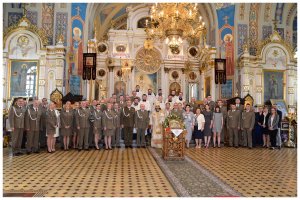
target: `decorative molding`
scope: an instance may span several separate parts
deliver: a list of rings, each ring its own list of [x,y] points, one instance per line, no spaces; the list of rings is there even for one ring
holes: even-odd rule
[[[56,85],[57,87],[61,87],[63,84],[63,80],[61,79],[56,79]]]
[[[38,82],[39,86],[44,86],[46,82],[44,79],[39,79],[39,84]]]
[[[295,90],[294,87],[288,87],[288,94],[294,94]]]
[[[241,3],[240,5],[239,12],[240,20],[244,20],[245,8],[245,3]]]
[[[265,5],[264,20],[265,22],[269,22],[271,18],[271,12],[272,4],[270,3],[266,3]]]
[[[23,31],[26,30],[31,32],[37,35],[41,40],[42,45],[44,46],[48,45],[49,42],[45,32],[44,29],[41,29],[31,23],[26,17],[22,17],[17,24],[15,24],[9,27],[4,31],[3,36],[4,34],[4,39],[3,46],[4,46],[9,35],[10,35],[15,32],[19,31]]]

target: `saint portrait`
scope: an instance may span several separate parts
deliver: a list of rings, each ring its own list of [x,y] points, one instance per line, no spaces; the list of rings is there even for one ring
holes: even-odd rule
[[[264,101],[267,101],[271,99],[282,99],[284,98],[283,93],[284,77],[284,73],[281,71],[264,71]]]

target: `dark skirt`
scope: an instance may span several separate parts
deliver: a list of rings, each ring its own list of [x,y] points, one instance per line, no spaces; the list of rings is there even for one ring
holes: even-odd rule
[[[194,138],[197,139],[203,139],[203,132],[200,130],[198,130],[198,126],[194,126]]]

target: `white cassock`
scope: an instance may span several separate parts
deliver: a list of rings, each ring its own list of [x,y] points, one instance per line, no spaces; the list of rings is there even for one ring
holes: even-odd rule
[[[163,127],[162,125],[165,119],[165,117],[164,112],[160,110],[159,112],[153,111],[151,114],[150,121],[150,125],[152,125],[152,131],[151,146],[157,148],[162,148],[163,142]]]

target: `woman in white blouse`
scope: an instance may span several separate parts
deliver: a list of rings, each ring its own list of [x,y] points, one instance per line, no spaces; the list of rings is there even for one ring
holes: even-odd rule
[[[199,107],[198,109],[197,107],[195,116],[194,131],[196,145],[195,148],[201,148],[201,145],[203,137],[203,133],[205,121],[203,114],[201,114],[201,111]]]

